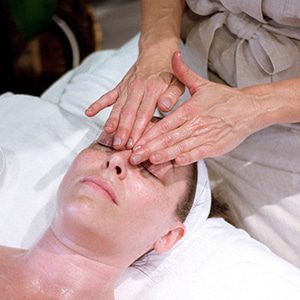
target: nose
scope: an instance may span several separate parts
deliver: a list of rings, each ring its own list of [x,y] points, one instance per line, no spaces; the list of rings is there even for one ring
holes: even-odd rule
[[[128,160],[130,156],[131,152],[130,150],[125,150],[123,151],[117,151],[108,156],[106,159],[104,168],[115,174],[118,178],[122,180],[126,178],[128,171],[129,162]]]

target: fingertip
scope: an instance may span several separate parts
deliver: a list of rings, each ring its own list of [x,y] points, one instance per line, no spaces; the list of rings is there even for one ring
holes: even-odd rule
[[[108,133],[113,133],[115,129],[112,124],[105,124],[104,129],[105,132]]]
[[[91,107],[87,108],[85,111],[85,115],[89,116],[89,117],[94,115],[96,113],[93,112],[93,108]]]
[[[141,163],[142,161],[142,156],[138,154],[132,154],[130,158],[130,161],[132,165],[137,165]]]
[[[187,158],[184,156],[179,156],[175,158],[175,161],[177,165],[183,165],[187,164]]]
[[[159,164],[162,163],[162,158],[161,154],[157,153],[150,155],[149,160],[151,163],[155,165],[155,164]]]

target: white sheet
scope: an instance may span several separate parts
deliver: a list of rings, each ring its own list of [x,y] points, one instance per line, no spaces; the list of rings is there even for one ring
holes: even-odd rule
[[[81,115],[80,107],[93,100],[99,92],[111,87],[101,84],[106,81],[98,74],[83,74],[71,72],[64,88],[60,84],[60,92],[50,91],[43,96],[44,101],[28,96],[9,96],[0,98],[0,125],[1,147],[5,153],[6,165],[5,171],[0,178],[1,185],[0,194],[0,244],[29,247],[46,227],[53,213],[55,191],[64,171],[78,151],[88,145],[98,134],[98,126]],[[183,242],[171,252],[160,256],[151,254],[147,263],[141,269],[129,268],[120,281],[116,290],[116,299],[148,299],[155,300],[198,299],[229,300],[242,299],[296,299],[300,293],[300,271],[275,255],[266,247],[252,239],[245,232],[235,229],[221,219],[210,219],[201,227],[194,228]],[[116,58],[120,54],[121,63],[127,54],[122,50],[114,52],[115,64],[109,64],[109,60],[105,62],[106,68],[115,68],[116,78],[122,76],[118,73],[120,62]],[[98,53],[90,57],[90,64],[95,57],[95,65],[106,75],[105,68],[96,61],[102,55]],[[53,95],[52,101],[46,101],[46,95]],[[136,39],[129,45],[136,48]],[[64,110],[55,104],[64,105]],[[109,79],[112,85],[113,80]]]

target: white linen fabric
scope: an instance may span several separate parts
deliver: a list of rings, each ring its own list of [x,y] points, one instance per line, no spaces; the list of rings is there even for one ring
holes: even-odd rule
[[[5,157],[5,170],[0,176],[0,244],[15,247],[29,248],[49,224],[55,207],[55,196],[58,185],[67,168],[77,153],[91,142],[98,134],[99,128],[93,123],[83,118],[79,118],[51,103],[43,101],[36,97],[21,95],[12,95],[4,98],[0,97],[0,145]]]
[[[300,124],[272,126],[257,133],[248,138],[237,148],[225,156],[218,158],[206,160],[214,192],[217,197],[227,202],[237,226],[246,230],[253,237],[261,241],[268,246],[277,254],[300,268],[300,159],[299,155],[300,143]]]
[[[137,48],[137,40],[135,39],[121,49],[104,53],[105,60],[102,60],[101,52],[90,56],[87,61],[95,70],[96,75],[89,73],[89,67],[84,64],[78,69],[68,74],[45,93],[41,99],[23,95],[7,95],[0,98],[0,125],[1,147],[5,155],[6,165],[5,171],[0,175],[0,243],[4,245],[29,248],[48,225],[53,213],[55,192],[64,172],[78,152],[98,136],[100,126],[104,120],[100,118],[107,115],[107,111],[92,120],[83,116],[82,110],[102,93],[114,86],[113,73],[117,79],[123,76],[120,71],[120,63],[134,58],[125,51]],[[229,300],[242,299],[296,299],[300,292],[300,271],[274,254],[266,247],[252,239],[248,234],[231,226],[221,219],[210,219],[199,225],[196,211],[200,206],[195,205],[189,218],[190,226],[184,242],[180,243],[169,253],[162,255],[151,253],[140,267],[130,267],[119,282],[116,291],[116,299],[146,299],[155,300],[198,299]],[[204,164],[199,163],[202,192],[201,197],[211,197]],[[111,78],[101,75],[110,74]]]

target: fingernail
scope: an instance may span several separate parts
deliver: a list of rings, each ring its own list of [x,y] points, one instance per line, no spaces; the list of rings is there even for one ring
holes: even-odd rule
[[[141,155],[134,155],[131,159],[132,163],[136,165],[140,163],[142,158],[141,159]]]
[[[170,108],[171,104],[170,100],[166,99],[165,99],[161,102],[164,107],[168,109]]]
[[[153,160],[155,162],[159,162],[161,159],[161,155],[160,154],[156,154],[151,157],[152,159],[150,160]]]
[[[131,138],[130,137],[127,143],[126,148],[131,149],[133,146],[133,139]]]
[[[113,146],[115,147],[116,146],[120,146],[122,142],[121,138],[117,137],[114,138]]]
[[[133,151],[137,151],[141,149],[143,147],[140,145],[138,145],[134,147],[133,150]]]

